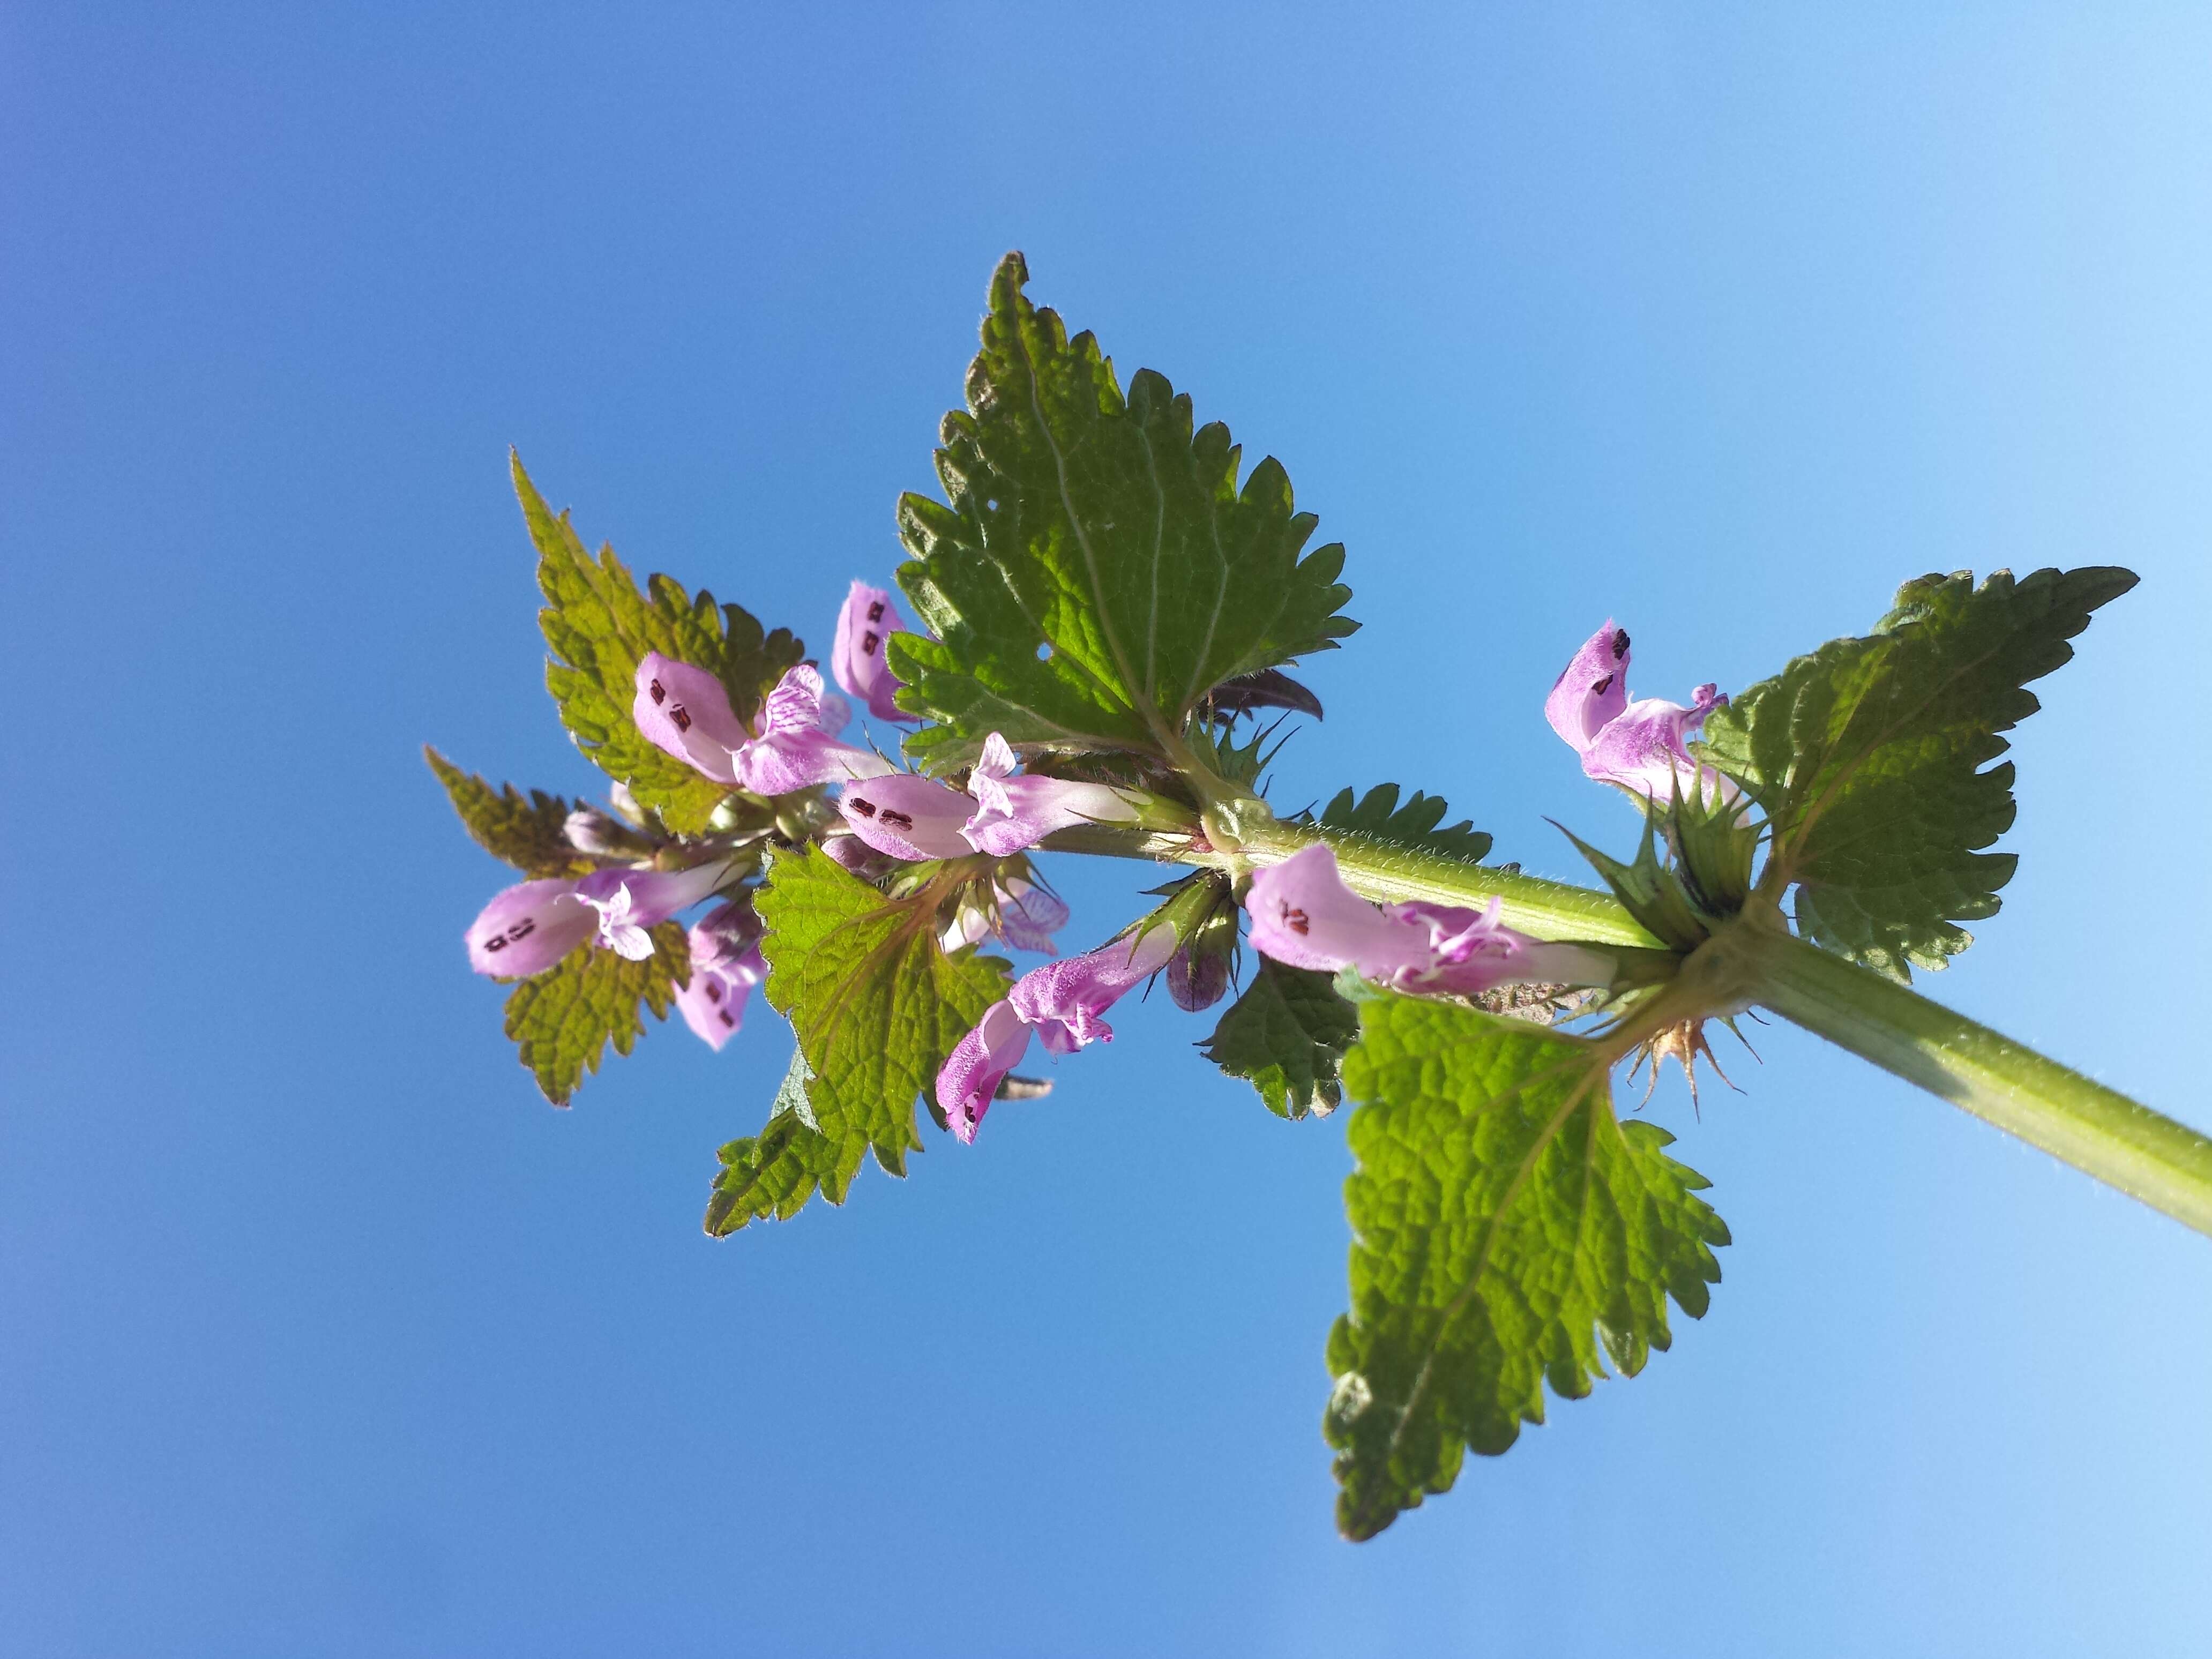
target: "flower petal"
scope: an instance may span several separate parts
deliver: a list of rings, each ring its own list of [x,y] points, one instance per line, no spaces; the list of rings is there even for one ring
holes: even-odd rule
[[[960,1040],[945,1062],[937,1078],[937,1099],[955,1136],[963,1143],[971,1143],[1002,1079],[1027,1051],[1032,1032],[1006,999],[988,1007],[975,1028]]]
[[[593,908],[577,896],[574,881],[540,878],[505,889],[485,907],[465,935],[471,966],[478,974],[502,977],[522,977],[544,971],[595,935],[599,920]]]
[[[976,850],[1000,858],[1025,850],[1054,831],[1091,823],[1138,821],[1139,812],[1119,791],[1103,784],[1027,775],[1010,778],[981,775],[980,768],[970,777],[978,805],[963,831]]]
[[[800,663],[787,670],[764,701],[758,725],[758,734],[763,738],[779,732],[798,733],[819,729],[821,702],[824,689],[820,674],[811,664]]]
[[[750,743],[734,755],[734,769],[738,783],[756,793],[773,797],[821,785],[884,775],[896,770],[891,763],[877,754],[812,732],[793,736],[781,733]]]
[[[995,779],[1002,779],[1012,775],[1019,763],[1017,756],[1001,733],[994,731],[988,735],[974,771],[977,774]]]
[[[597,872],[573,884],[579,896],[618,922],[647,929],[709,896],[729,878],[730,862],[726,858],[673,872],[647,869],[613,869]]]
[[[1058,953],[1052,934],[1069,920],[1067,906],[1055,896],[1018,876],[1009,875],[995,883],[994,904],[989,908],[971,902],[963,902],[942,933],[942,943],[948,952],[994,938],[1013,948],[1053,957]]]
[[[886,590],[854,580],[840,613],[830,665],[836,681],[845,690],[863,702],[872,714],[879,720],[914,722],[917,718],[897,708],[893,698],[903,684],[887,665],[884,644],[892,632],[908,630]]]
[[[889,876],[895,866],[892,861],[854,835],[848,833],[825,836],[820,844],[824,854],[852,873],[865,880],[876,881]]]
[[[802,663],[787,671],[764,703],[760,735],[739,744],[731,755],[735,782],[755,793],[774,796],[820,785],[884,775],[895,769],[888,760],[871,751],[837,741],[823,729],[824,692],[819,672]]]
[[[730,958],[717,958],[718,941],[703,923],[691,929],[692,963],[690,982],[677,992],[676,1003],[691,1032],[718,1052],[741,1027],[744,1006],[751,988],[765,976],[765,964],[757,948]]]
[[[1014,948],[1050,956],[1057,954],[1054,934],[1070,920],[1068,906],[1055,895],[1018,877],[1007,878],[999,888],[1000,902],[998,936]]]
[[[838,807],[856,836],[874,849],[906,861],[969,856],[972,850],[961,829],[975,806],[969,796],[935,780],[916,774],[895,772],[848,784],[842,794]]]
[[[1246,901],[1254,948],[1293,967],[1331,972],[1352,964],[1365,977],[1394,981],[1401,973],[1419,971],[1433,963],[1424,928],[1395,920],[1349,890],[1340,876],[1333,850],[1320,842],[1255,874]]]
[[[1035,1028],[1048,1049],[1056,1054],[1070,1053],[1095,1041],[1110,1041],[1114,1033],[1101,1016],[1126,993],[1164,967],[1178,942],[1174,927],[1162,922],[1139,937],[1125,935],[1097,950],[1040,967],[1017,981],[1008,999],[1022,1018]]]
[[[743,892],[710,911],[689,930],[690,956],[695,965],[702,962],[726,966],[744,957],[756,948],[765,927],[753,904],[750,891]]]
[[[1601,730],[1627,707],[1626,678],[1630,658],[1630,636],[1610,619],[1581,647],[1556,681],[1546,701],[1546,716],[1553,729],[1579,753],[1587,750]]]
[[[697,666],[649,652],[637,665],[633,711],[634,722],[647,740],[718,782],[729,783],[735,781],[729,751],[746,740],[747,734],[732,709],[727,691],[717,676]]]
[[[1595,780],[1611,782],[1663,803],[1679,783],[1685,794],[1695,787],[1699,769],[1686,752],[1686,740],[1713,708],[1725,702],[1711,684],[1698,688],[1697,702],[1689,708],[1663,699],[1640,699],[1631,704],[1599,733],[1582,757],[1585,772]],[[1709,783],[1719,776],[1705,768]]]

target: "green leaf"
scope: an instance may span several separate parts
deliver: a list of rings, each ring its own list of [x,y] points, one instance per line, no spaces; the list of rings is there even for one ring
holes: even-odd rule
[[[1338,1066],[1358,1030],[1358,1011],[1336,991],[1330,974],[1290,967],[1262,955],[1252,981],[1221,1018],[1202,1050],[1206,1058],[1231,1075],[1249,1080],[1272,1113],[1293,1120],[1334,1109],[1340,1101]]]
[[[1668,1296],[1693,1318],[1705,1312],[1728,1230],[1695,1193],[1709,1183],[1663,1153],[1672,1138],[1652,1124],[1615,1119],[1603,1056],[1586,1041],[1451,1005],[1390,994],[1363,1004],[1361,1038],[1345,1062],[1345,1085],[1358,1102],[1347,1134],[1358,1165],[1346,1186],[1352,1228],[1351,1311],[1331,1332],[1328,1362],[1336,1382],[1324,1422],[1340,1483],[1339,1527],[1349,1538],[1366,1539],[1455,1479],[1465,1449],[1497,1455],[1512,1445],[1522,1424],[1543,1421],[1545,1382],[1561,1398],[1582,1398],[1605,1371],[1598,1344],[1626,1375],[1668,1345]]]
[[[864,1138],[835,1141],[791,1109],[775,1112],[759,1136],[736,1139],[720,1149],[720,1169],[704,1218],[705,1231],[723,1237],[763,1218],[788,1219],[818,1193],[833,1204],[841,1204],[867,1149]]]
[[[1347,787],[1329,801],[1318,820],[1323,826],[1371,839],[1471,861],[1480,861],[1492,848],[1492,836],[1473,827],[1471,819],[1439,828],[1448,809],[1444,799],[1417,791],[1401,805],[1398,785],[1387,783],[1374,787],[1355,802],[1354,792]]]
[[[785,1076],[771,1104],[771,1117],[788,1111],[808,1128],[818,1131],[819,1126],[814,1115],[808,1091],[813,1076],[806,1063],[804,1053],[796,1044]]]
[[[1972,940],[1955,922],[1993,915],[2016,862],[2013,855],[1984,853],[2013,823],[2012,765],[1989,766],[2008,748],[2002,736],[2039,706],[2025,684],[2063,665],[2094,611],[2136,585],[2133,574],[2113,567],[2040,570],[2019,581],[2000,570],[1977,589],[1969,573],[1922,577],[1899,589],[1896,606],[1870,636],[1836,640],[1741,694],[1705,721],[1702,757],[1741,783],[1768,817],[1773,836],[1764,884],[1771,893],[1798,882],[1797,924],[1808,937],[1902,980],[1913,964],[1935,969]]]
[[[718,605],[705,589],[693,598],[673,579],[654,574],[641,595],[630,573],[608,546],[594,559],[570,526],[567,512],[554,515],[525,473],[517,457],[512,464],[514,486],[539,560],[538,582],[547,603],[539,617],[550,652],[546,683],[578,746],[678,834],[698,833],[727,791],[643,738],[630,716],[637,664],[649,650],[707,669],[722,679],[738,719],[750,722],[769,688],[803,656],[804,646],[786,629],[764,634],[760,623],[737,605]]]
[[[1018,745],[1047,749],[1133,748],[1171,752],[1185,715],[1220,683],[1330,647],[1358,625],[1338,613],[1350,592],[1338,583],[1343,549],[1334,543],[1299,559],[1318,520],[1297,510],[1284,469],[1265,459],[1237,488],[1241,451],[1218,422],[1194,430],[1191,401],[1154,371],[1139,370],[1125,393],[1091,334],[1069,338],[1060,318],[1025,297],[1026,265],[1018,253],[1007,255],[994,276],[981,351],[967,375],[966,407],[945,417],[936,467],[951,505],[910,493],[899,504],[902,538],[915,558],[899,569],[900,582],[937,636],[892,635],[890,665],[908,684],[901,705],[942,724],[908,738],[908,752],[951,763],[996,729]]]
[[[686,931],[676,922],[664,922],[652,930],[656,951],[639,963],[589,944],[580,946],[554,967],[516,983],[505,1008],[505,1033],[518,1043],[520,1062],[535,1074],[541,1091],[553,1105],[566,1106],[586,1072],[596,1072],[610,1040],[619,1054],[628,1055],[644,1029],[640,1005],[664,1020],[678,988],[688,982],[690,971]]]
[[[955,1045],[1011,985],[1007,963],[966,951],[948,957],[939,942],[939,902],[946,890],[933,884],[907,898],[892,902],[812,847],[775,857],[755,902],[767,929],[761,947],[770,969],[765,994],[772,1005],[792,1019],[808,1073],[801,1083],[819,1132],[835,1150],[805,1152],[806,1166],[844,1170],[835,1192],[825,1180],[823,1194],[836,1202],[865,1147],[889,1173],[903,1176],[906,1153],[921,1146],[913,1109]]]
[[[526,800],[511,783],[495,789],[483,777],[464,772],[426,744],[424,757],[444,787],[470,835],[486,850],[532,878],[583,874],[596,867],[568,842],[563,830],[572,803],[533,789]]]

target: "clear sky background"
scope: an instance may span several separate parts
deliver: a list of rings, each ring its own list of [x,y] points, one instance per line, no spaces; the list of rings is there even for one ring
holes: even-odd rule
[[[1209,1028],[1156,997],[966,1150],[937,1136],[903,1184],[869,1172],[846,1206],[716,1243],[698,1230],[718,1143],[760,1124],[790,1043],[766,1015],[721,1057],[665,1026],[556,1113],[536,1097],[459,938],[502,872],[466,842],[417,752],[570,793],[599,789],[543,697],[530,553],[503,475],[510,443],[587,536],[826,642],[847,580],[890,574],[896,492],[924,487],[997,257],[1024,248],[1039,297],[1278,458],[1347,559],[1362,633],[1311,673],[1330,714],[1283,757],[1281,805],[1388,779],[1442,791],[1534,871],[1576,873],[1548,815],[1625,851],[1635,825],[1543,726],[1540,701],[1571,649],[1610,613],[1636,634],[1639,694],[1739,686],[1877,615],[1922,570],[2119,561],[2142,572],[2018,735],[2021,872],[1978,946],[1929,990],[2203,1127],[2203,693],[2212,512],[2212,15],[2202,7],[1115,5],[9,7],[0,35],[0,1650],[27,1656],[716,1655],[1826,1655],[2200,1653],[2212,1621],[2212,1244],[1794,1030],[1770,1028],[1696,1117],[1675,1080],[1652,1099],[1735,1233],[1712,1308],[1638,1380],[1609,1382],[1364,1547],[1332,1534],[1322,1342],[1344,1296],[1343,1120],[1285,1125],[1190,1051]],[[1131,916],[1146,872],[1060,861],[1082,945]]]

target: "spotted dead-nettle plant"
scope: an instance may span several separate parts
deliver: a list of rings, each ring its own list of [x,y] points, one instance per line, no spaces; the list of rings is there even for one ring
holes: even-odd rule
[[[1657,1127],[1615,1115],[1616,1074],[1711,1054],[1708,1029],[1759,1009],[1800,1024],[2204,1231],[2212,1231],[2212,1141],[1917,995],[1911,977],[1966,948],[2015,862],[1990,848],[2014,817],[2005,733],[2038,707],[2027,685],[2063,665],[2094,612],[2136,583],[2118,568],[1919,577],[1866,636],[1834,640],[1731,696],[1704,684],[1684,703],[1631,695],[1631,633],[1607,617],[1523,703],[1642,823],[1626,860],[1577,840],[1603,886],[1574,888],[1486,862],[1492,837],[1390,783],[1280,814],[1260,781],[1285,726],[1322,711],[1287,668],[1352,635],[1340,545],[1320,545],[1275,459],[1243,470],[1240,448],[1152,370],[1121,381],[1096,342],[1029,301],[1023,260],[1009,255],[993,278],[981,349],[934,456],[944,495],[902,497],[897,591],[855,580],[836,620],[825,678],[799,638],[659,574],[641,588],[610,549],[593,556],[514,466],[543,593],[548,685],[568,732],[608,777],[600,805],[495,787],[429,754],[471,833],[520,874],[465,930],[470,966],[508,985],[506,1030],[554,1103],[673,1007],[716,1050],[738,1035],[756,987],[797,1036],[787,1077],[754,1132],[722,1146],[705,1224],[717,1236],[845,1198],[865,1160],[901,1176],[928,1122],[988,1157],[989,1113],[1046,1091],[1016,1067],[1113,1039],[1115,1004],[1158,977],[1177,1009],[1200,1014],[1235,993],[1202,1050],[1285,1120],[1320,1118],[1350,1097],[1350,1306],[1328,1335],[1326,1414],[1344,1533],[1364,1539],[1454,1481],[1467,1449],[1493,1455],[1613,1365],[1632,1374],[1670,1341],[1669,1306],[1702,1316],[1729,1231]],[[1171,867],[1155,909],[1066,954],[1046,854],[1125,857]]]

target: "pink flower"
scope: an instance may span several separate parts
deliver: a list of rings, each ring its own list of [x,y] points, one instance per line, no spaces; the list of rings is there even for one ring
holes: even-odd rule
[[[1041,967],[1018,980],[1007,998],[994,1004],[947,1058],[937,1079],[937,1098],[957,1138],[970,1143],[1000,1083],[1027,1051],[1033,1030],[1053,1054],[1069,1054],[1095,1041],[1110,1041],[1114,1033],[1101,1016],[1121,996],[1159,970],[1176,947],[1177,937],[1174,927],[1161,922],[1139,935],[1126,934],[1097,950]]]
[[[896,868],[896,862],[873,848],[854,834],[826,835],[819,843],[824,854],[851,873],[866,881],[878,882],[890,876]]]
[[[1006,875],[995,884],[995,911],[990,911],[974,904],[963,903],[942,937],[947,952],[995,937],[1013,948],[1054,957],[1057,953],[1053,934],[1070,919],[1068,907],[1054,895],[1018,876]]]
[[[1700,785],[1733,797],[1735,787],[1711,768],[1699,769],[1686,753],[1686,740],[1713,708],[1727,703],[1711,683],[1696,688],[1691,708],[1660,699],[1629,700],[1626,684],[1631,636],[1609,620],[1579,650],[1556,682],[1546,702],[1546,718],[1558,734],[1577,751],[1587,775],[1620,787],[1653,803],[1669,799],[1678,784],[1686,792]]]
[[[1135,822],[1140,814],[1123,793],[1106,785],[1036,776],[1014,776],[1017,757],[1000,734],[994,732],[986,740],[981,757],[970,772],[969,789],[979,805],[963,832],[977,850],[1001,858],[1025,849],[1055,830],[1091,822]]]
[[[1010,1000],[1000,1000],[988,1008],[974,1029],[963,1038],[945,1060],[937,1079],[937,1097],[953,1133],[964,1144],[970,1143],[1001,1082],[1028,1050],[1031,1029],[1016,1012]]]
[[[1255,948],[1291,966],[1332,972],[1351,965],[1364,978],[1407,991],[1474,995],[1510,982],[1607,986],[1615,971],[1609,957],[1579,946],[1537,941],[1500,923],[1498,900],[1483,911],[1416,902],[1376,907],[1358,897],[1341,881],[1331,848],[1318,843],[1255,874],[1246,902]]]
[[[850,718],[842,699],[826,696],[818,671],[802,663],[788,670],[764,702],[757,735],[734,750],[732,765],[736,782],[755,793],[775,796],[822,784],[882,775],[894,769],[890,763],[872,751],[838,741],[830,734]]]
[[[894,772],[849,784],[842,792],[838,806],[856,836],[870,847],[898,860],[913,860],[971,856],[973,849],[961,831],[975,805],[966,794],[919,774]]]
[[[502,890],[485,908],[465,935],[471,964],[478,974],[505,978],[529,976],[549,969],[595,934],[599,920],[592,907],[578,896],[574,880],[540,879],[524,882]]]
[[[648,652],[637,668],[632,716],[642,736],[713,781],[769,795],[890,770],[890,763],[871,751],[835,740],[851,720],[850,705],[835,693],[825,693],[818,672],[805,664],[788,670],[765,702],[755,734],[736,718],[721,680],[704,669]]]
[[[733,753],[750,738],[732,709],[726,689],[718,677],[705,670],[649,651],[637,666],[633,711],[635,724],[647,740],[717,782],[734,784]]]
[[[1047,1049],[1056,1054],[1069,1054],[1096,1041],[1110,1041],[1114,1033],[1101,1016],[1123,995],[1163,968],[1176,949],[1178,937],[1173,926],[1158,923],[1141,936],[1125,935],[1097,950],[1041,967],[1024,975],[1013,988],[1008,999],[1024,1023],[1036,1028]]]
[[[854,580],[840,613],[831,660],[832,672],[838,684],[879,720],[913,722],[918,718],[898,709],[893,696],[904,684],[887,666],[884,643],[891,633],[908,630],[887,590]]]
[[[688,930],[691,971],[690,983],[677,994],[676,1002],[691,1031],[718,1052],[741,1027],[744,1006],[751,988],[764,979],[767,967],[757,947],[759,924],[748,905],[732,903],[722,906]]]
[[[599,942],[629,959],[644,961],[653,954],[651,927],[710,896],[728,878],[729,865],[726,859],[678,872],[629,869],[600,870],[573,884],[577,897],[598,912]]]

